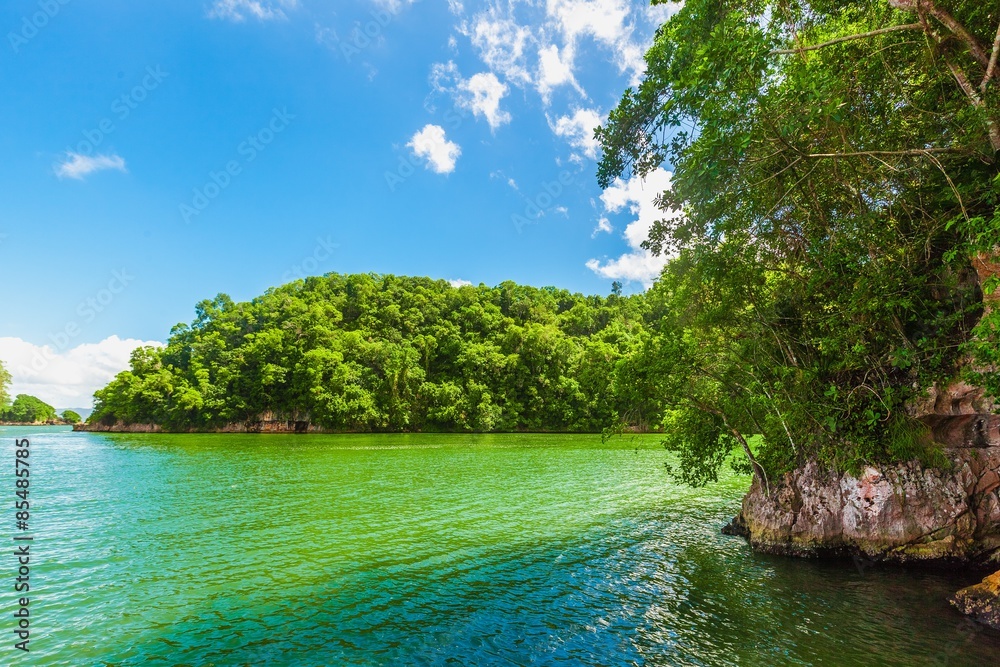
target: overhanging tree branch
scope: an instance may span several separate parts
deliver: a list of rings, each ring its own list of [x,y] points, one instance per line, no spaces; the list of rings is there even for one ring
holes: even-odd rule
[[[964,151],[962,149],[951,147],[941,147],[937,148],[914,149],[894,151],[884,151],[878,150],[835,153],[828,153],[808,154],[804,157],[813,158],[845,158],[867,156],[919,156],[937,153],[959,153]]]
[[[946,58],[946,63],[956,80],[959,86],[967,96],[974,107],[983,109],[985,105],[983,100],[976,92],[963,72]],[[1000,126],[995,119],[988,115],[986,121],[989,138],[994,152],[1000,151]]]
[[[931,0],[889,0],[889,5],[900,10],[912,12],[920,14],[924,12],[934,17],[966,45],[974,59],[984,67],[988,67],[990,59],[980,41],[946,10],[938,6]]]
[[[892,26],[868,32],[840,37],[818,44],[800,47],[792,49],[783,49],[773,50],[771,54],[792,54],[824,48],[835,44],[868,38],[879,35],[898,31],[909,30],[922,30],[923,26],[919,23]]]

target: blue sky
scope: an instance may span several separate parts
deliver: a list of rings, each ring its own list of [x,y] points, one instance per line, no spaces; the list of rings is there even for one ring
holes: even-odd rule
[[[643,70],[641,57],[668,11],[630,0],[459,1],[455,0],[211,0],[144,3],[107,0],[11,0],[0,9],[1,152],[0,253],[6,276],[0,320],[0,356],[15,376],[15,388],[63,406],[88,405],[91,391],[124,366],[129,351],[142,341],[162,341],[176,322],[191,321],[195,302],[224,291],[240,301],[296,277],[331,272],[380,272],[492,284],[506,280],[606,294],[615,278],[633,292],[649,284],[663,262],[637,248],[657,213],[651,199],[670,183],[667,171],[600,191],[595,178],[597,151],[591,132]]]

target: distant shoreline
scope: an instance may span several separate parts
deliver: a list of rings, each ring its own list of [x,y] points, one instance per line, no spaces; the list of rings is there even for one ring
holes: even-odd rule
[[[74,424],[67,422],[18,422],[0,421],[0,426],[74,426]]]
[[[330,435],[345,434],[349,435],[404,434],[542,434],[565,435],[601,435],[602,431],[570,430],[460,431],[454,430],[387,430],[383,431],[326,429],[312,424],[303,427],[301,422],[272,422],[261,424],[251,424],[237,423],[217,428],[165,429],[157,424],[121,424],[109,425],[80,423],[73,425],[73,430],[83,432],[122,433],[191,434],[217,434],[234,433],[257,434],[321,434]],[[656,431],[626,431],[628,435],[645,434],[656,434]]]

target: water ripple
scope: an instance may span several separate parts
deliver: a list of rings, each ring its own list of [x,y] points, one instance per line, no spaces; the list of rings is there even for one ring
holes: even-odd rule
[[[722,537],[717,529],[735,512],[747,480],[731,475],[710,489],[675,487],[664,474],[665,454],[654,438],[602,445],[597,436],[202,436],[98,435],[49,430],[33,435],[33,516],[38,558],[33,571],[35,665],[697,665],[996,665],[1000,643],[993,634],[971,630],[944,600],[967,577],[786,560],[752,554],[741,540]],[[27,432],[6,428],[1,437]]]

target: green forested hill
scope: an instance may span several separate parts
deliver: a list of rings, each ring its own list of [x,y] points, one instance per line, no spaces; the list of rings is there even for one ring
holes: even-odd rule
[[[616,364],[644,341],[644,297],[587,297],[558,289],[526,287],[506,282],[497,287],[452,287],[447,281],[386,275],[329,275],[277,287],[248,303],[235,303],[225,295],[198,304],[194,323],[173,328],[167,348],[137,350],[130,368],[99,393],[91,423],[157,423],[169,429],[208,428],[255,420],[270,412],[277,419],[301,420],[333,430],[599,430],[612,422],[628,401],[613,384]]]

